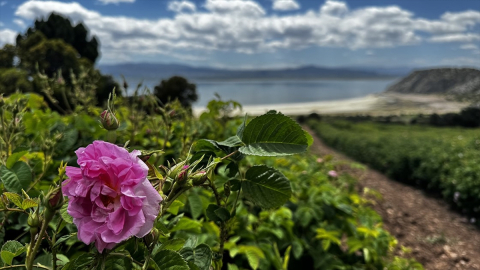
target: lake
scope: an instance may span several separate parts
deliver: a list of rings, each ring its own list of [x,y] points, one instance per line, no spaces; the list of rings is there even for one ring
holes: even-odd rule
[[[353,80],[343,80],[319,79],[317,80],[249,80],[227,81],[200,81],[196,82],[199,99],[194,105],[194,107],[205,107],[210,100],[215,98],[215,93],[219,94],[223,100],[227,100],[231,99],[239,102],[243,105],[274,104],[294,103],[348,99],[366,96],[370,94],[379,93],[383,91],[397,79]],[[158,83],[147,80],[143,82],[153,90],[153,86]]]

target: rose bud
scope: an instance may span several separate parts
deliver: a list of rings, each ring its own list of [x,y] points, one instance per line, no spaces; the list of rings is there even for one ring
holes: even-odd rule
[[[56,211],[60,209],[62,206],[64,201],[61,187],[57,187],[52,190],[45,196],[44,205],[46,209],[45,210],[45,218],[46,220],[50,220],[52,219]]]
[[[202,184],[208,179],[207,172],[203,171],[198,171],[200,172],[197,172],[191,176],[192,181],[193,185],[200,185]]]
[[[118,120],[115,116],[114,113],[108,110],[106,110],[102,112],[100,116],[101,120],[101,122],[104,128],[109,131],[118,129],[119,125],[119,121]]]
[[[183,166],[181,171],[178,175],[176,179],[177,181],[181,182],[186,179],[188,178],[188,171],[189,165],[184,165],[186,166]]]

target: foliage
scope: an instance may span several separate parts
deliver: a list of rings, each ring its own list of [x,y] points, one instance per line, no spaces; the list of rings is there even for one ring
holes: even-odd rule
[[[305,151],[311,140],[291,118],[273,112],[257,118],[234,119],[221,109],[208,117],[194,118],[178,101],[159,108],[152,97],[137,94],[132,98],[113,101],[115,108],[110,110],[121,123],[116,131],[107,131],[100,126],[99,117],[103,110],[86,104],[72,114],[62,115],[50,110],[40,96],[15,94],[3,101],[0,161],[2,165],[0,206],[2,263],[8,265],[26,264],[55,269],[85,269],[91,267],[113,269],[303,269],[423,269],[409,260],[391,256],[397,241],[381,227],[380,217],[368,206],[370,200],[355,191],[355,180],[345,174],[333,179],[327,172],[335,169],[335,164],[327,157],[321,162],[311,155],[286,155]],[[117,143],[121,146],[142,150],[142,157],[149,166],[149,179],[164,198],[161,211],[152,231],[142,239],[131,238],[117,245],[113,250],[100,254],[92,247],[79,242],[76,235],[77,230],[66,210],[67,201],[60,207],[58,200],[54,200],[64,176],[66,161],[71,167],[76,164],[75,150],[99,139]],[[270,129],[258,133],[255,125],[281,129],[287,127],[295,136],[285,138],[285,133],[272,134]],[[264,147],[258,152],[239,153],[241,149],[256,144],[276,144],[274,148]],[[230,108],[220,100],[210,102],[211,108]],[[225,123],[219,131],[213,123],[219,119],[224,119]],[[285,148],[282,144],[291,144],[305,147]],[[275,155],[275,158],[257,155]]]
[[[171,101],[178,100],[185,108],[190,108],[193,102],[195,102],[198,98],[196,91],[196,85],[191,83],[186,79],[182,77],[178,76],[174,76],[166,80],[162,80],[159,85],[154,87],[154,93],[156,97],[160,100],[161,104],[166,104]]]
[[[58,14],[51,13],[46,20],[42,19],[38,19],[34,22],[34,26],[27,29],[26,33],[17,37],[17,44],[20,39],[26,39],[31,35],[40,32],[48,39],[58,39],[73,47],[80,55],[82,57],[87,59],[94,64],[99,55],[98,48],[99,44],[95,36],[90,38],[87,27],[83,23],[79,23],[73,27],[71,20]]]
[[[480,157],[480,135],[477,130],[460,128],[443,128],[420,126],[388,125],[375,123],[355,123],[344,121],[318,122],[313,121],[309,124],[325,142],[356,159],[365,163],[399,181],[420,186],[443,195],[444,199],[459,209],[464,213],[478,219],[479,215],[480,193],[479,189],[480,169],[478,161]]]
[[[23,92],[32,92],[33,86],[31,82],[27,80],[28,76],[26,71],[14,68],[10,68],[6,69],[0,69],[0,94],[9,95],[15,93],[16,91]]]

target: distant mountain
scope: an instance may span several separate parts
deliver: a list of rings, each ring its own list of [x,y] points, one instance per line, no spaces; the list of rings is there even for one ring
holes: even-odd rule
[[[349,79],[372,78],[389,78],[398,76],[391,72],[383,72],[380,70],[367,70],[351,68],[331,68],[312,66],[306,66],[294,68],[274,69],[244,70],[230,70],[217,68],[201,67],[196,67],[174,64],[135,63],[121,63],[123,64],[105,65],[100,65],[101,73],[111,74],[116,77],[123,75],[127,78],[151,80],[153,79],[158,80],[168,78],[175,75],[183,76],[192,80],[219,80],[242,79],[306,79],[329,78]]]
[[[433,69],[419,70],[413,72],[393,85],[388,88],[386,92],[408,93],[421,94],[459,94],[480,93],[480,70],[469,68],[437,68]]]

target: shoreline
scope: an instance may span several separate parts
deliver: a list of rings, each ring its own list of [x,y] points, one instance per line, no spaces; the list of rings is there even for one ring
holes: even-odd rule
[[[271,104],[249,105],[244,105],[242,111],[237,110],[232,113],[235,115],[241,115],[246,114],[254,116],[263,114],[270,110],[275,110],[287,115],[297,116],[300,115],[307,115],[313,113],[335,115],[363,114],[378,115],[419,114],[431,114],[435,113],[440,114],[458,112],[469,104],[460,102],[447,100],[444,96],[436,95],[403,94],[393,93],[380,93],[368,95],[364,97],[338,100],[295,103]],[[206,108],[202,107],[200,108],[193,108],[194,115],[200,115]]]

